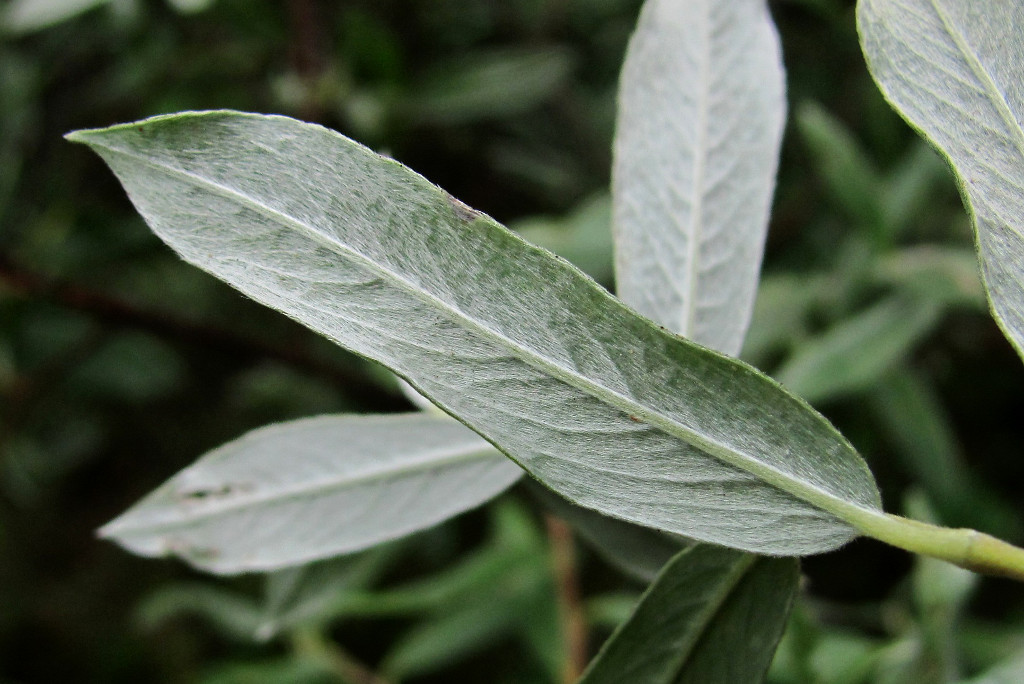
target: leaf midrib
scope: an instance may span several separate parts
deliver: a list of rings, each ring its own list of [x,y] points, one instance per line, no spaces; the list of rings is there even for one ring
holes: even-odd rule
[[[243,495],[229,502],[211,501],[208,510],[196,510],[172,519],[134,525],[128,524],[132,512],[127,513],[123,524],[119,524],[117,519],[100,529],[103,536],[116,536],[158,533],[163,530],[180,528],[184,523],[190,526],[228,514],[270,503],[278,504],[315,495],[319,498],[379,480],[392,480],[402,477],[412,477],[454,464],[484,459],[489,454],[495,454],[496,450],[489,446],[482,448],[475,445],[471,448],[459,450],[444,458],[429,460],[430,454],[426,454],[413,465],[399,468],[381,468],[368,471],[358,476],[341,480],[333,479],[323,479],[253,495]],[[178,487],[170,487],[173,481],[167,485],[174,490],[173,496],[188,498],[188,492],[178,492]]]
[[[743,553],[734,563],[734,567],[722,579],[712,597],[699,613],[696,621],[697,627],[692,633],[692,638],[674,662],[671,678],[669,684],[676,681],[699,643],[705,638],[709,626],[718,613],[721,607],[728,601],[737,585],[749,572],[761,558],[753,554]]]
[[[793,478],[771,466],[705,437],[654,410],[555,363],[519,344],[414,284],[347,245],[258,200],[232,188],[172,165],[160,164],[141,154],[103,144],[95,144],[112,152],[166,173],[184,178],[192,184],[213,189],[224,197],[292,227],[316,242],[340,252],[370,270],[387,278],[419,300],[432,305],[487,339],[513,351],[520,361],[616,408],[627,415],[636,417],[722,462],[750,473],[763,482],[831,514],[844,521],[850,516],[877,515],[878,511],[843,499],[812,484]],[[514,461],[520,462],[495,444],[496,448]],[[380,158],[387,163],[398,165],[397,161]],[[359,145],[343,137],[347,144]],[[88,138],[88,131],[79,136]]]
[[[698,282],[700,278],[698,263],[703,247],[704,220],[703,213],[705,158],[707,151],[707,121],[710,96],[711,28],[711,10],[709,2],[702,2],[702,24],[705,40],[699,54],[700,64],[699,68],[701,91],[698,97],[695,152],[693,162],[694,179],[691,196],[690,239],[687,250],[688,296],[685,303],[685,310],[678,333],[686,337],[693,337],[697,312],[699,305],[699,291]]]

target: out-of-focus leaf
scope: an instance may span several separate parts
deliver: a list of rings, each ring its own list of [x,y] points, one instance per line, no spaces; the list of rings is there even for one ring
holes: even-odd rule
[[[806,684],[811,681],[817,684],[874,684],[874,675],[884,640],[880,638],[870,637],[842,628],[822,625],[815,615],[818,611],[806,602],[795,605],[769,671],[767,681],[773,684]]]
[[[878,380],[933,328],[939,317],[940,308],[932,302],[893,296],[856,315],[842,321],[819,337],[811,339],[799,347],[775,375],[782,384],[811,402],[819,402],[868,388]]]
[[[167,0],[168,4],[176,10],[184,14],[192,14],[201,12],[210,8],[213,4],[215,0]]]
[[[803,104],[796,112],[796,122],[817,168],[818,174],[826,189],[852,218],[857,220],[880,240],[886,240],[883,210],[880,202],[882,195],[882,183],[878,173],[853,136],[843,123],[817,104],[808,102]]]
[[[647,0],[629,46],[621,77],[613,173],[616,292],[629,305],[679,334],[731,356],[740,351],[754,301],[785,116],[784,76],[777,34],[765,3],[758,0]]]
[[[571,525],[578,535],[596,550],[600,556],[620,570],[644,582],[652,582],[665,564],[683,548],[692,542],[665,534],[656,530],[627,523],[575,505],[543,487],[527,482],[528,489],[548,509]]]
[[[464,426],[444,417],[415,414],[385,416],[342,416],[307,419],[259,429],[204,456],[101,530],[101,534],[140,554],[154,556],[173,554],[209,571],[224,573],[280,568],[365,548],[421,530],[488,500],[520,478],[520,470]]]
[[[874,684],[907,684],[908,682],[926,684],[941,684],[941,680],[932,673],[931,666],[924,657],[924,649],[919,631],[911,630],[907,634],[889,641],[879,653],[873,675],[870,680]]]
[[[1020,529],[1020,522],[1013,508],[1001,502],[998,496],[979,485],[964,460],[945,411],[924,378],[906,369],[895,369],[882,377],[865,399],[883,434],[893,443],[895,453],[914,480],[926,489],[932,503],[942,514],[944,524],[972,527],[1006,537],[1015,537]]]
[[[924,245],[892,250],[879,256],[872,264],[872,279],[879,284],[898,288],[920,299],[934,301],[945,306],[955,306],[984,310],[986,306],[985,291],[980,279],[976,255],[966,249]]]
[[[151,401],[169,393],[179,386],[185,373],[184,363],[172,347],[156,337],[134,332],[126,332],[112,338],[75,369],[72,378],[81,391],[93,395],[138,402]]]
[[[877,640],[840,632],[825,633],[815,645],[810,657],[811,670],[816,677],[814,681],[823,684],[873,684],[873,679],[882,651],[882,647]]]
[[[914,570],[911,578],[914,602],[920,617],[923,647],[922,658],[931,672],[935,672],[937,681],[948,682],[958,679],[961,671],[958,646],[959,620],[963,608],[978,584],[978,576],[962,568],[925,556],[918,556],[915,560]],[[925,496],[911,493],[906,504],[908,517],[927,522],[935,522],[935,516]]]
[[[430,73],[424,75],[417,90],[406,104],[406,113],[412,120],[424,123],[452,125],[490,117],[504,117],[531,110],[548,98],[565,82],[573,67],[572,54],[566,50],[547,47],[528,49],[503,49],[494,51],[463,54],[446,65],[438,66]]]
[[[617,593],[596,596],[588,599],[585,605],[587,624],[593,627],[614,629],[627,620],[631,616],[640,600],[640,595],[636,593]]]
[[[976,671],[980,672],[1004,662],[1009,663],[1015,660],[1018,654],[1024,655],[1024,622],[1018,615],[996,622],[980,620],[966,615],[959,626],[959,638],[966,660],[970,661]]]
[[[146,598],[137,609],[138,618],[143,625],[151,629],[172,618],[185,614],[199,616],[212,624],[221,635],[242,642],[257,641],[264,621],[263,609],[256,601],[228,589],[194,582],[165,585]]]
[[[392,647],[382,664],[382,671],[389,678],[399,680],[425,674],[456,663],[461,659],[484,648],[513,633],[516,623],[516,610],[521,607],[520,596],[508,597],[493,597],[498,600],[486,604],[466,605],[440,614],[422,622],[407,633]]]
[[[1022,652],[993,667],[979,675],[970,679],[963,681],[959,684],[1018,684],[1024,680],[1024,650]]]
[[[65,21],[97,7],[107,4],[112,0],[12,0],[9,4],[0,10],[0,33],[22,34],[40,30]]]
[[[539,558],[547,568],[547,554],[544,540],[525,511],[507,502],[502,502],[490,509],[493,527],[489,542],[481,549],[452,566],[421,579],[409,581],[399,586],[373,591],[346,591],[330,609],[336,616],[405,616],[446,610],[459,603],[487,603],[489,596],[509,578],[515,576],[516,568],[535,565]]]
[[[474,556],[443,572],[397,588],[375,593],[373,603],[388,609],[402,608],[406,612],[423,613],[421,620],[387,653],[382,670],[395,678],[404,678],[438,669],[505,637],[520,635],[528,645],[532,636],[542,636],[552,643],[534,647],[540,662],[557,668],[563,657],[558,631],[558,616],[546,543],[524,510],[508,504],[494,508],[494,529],[490,543]]]
[[[0,128],[0,221],[3,216],[20,176],[25,160],[24,142],[28,134],[38,122],[38,93],[41,79],[37,66],[17,53],[4,49],[0,45],[0,120],[3,124]],[[12,231],[0,231],[0,248],[12,237]],[[0,34],[4,29],[0,23]]]
[[[253,422],[266,422],[272,420],[283,420],[340,412],[349,407],[339,397],[335,388],[322,378],[314,377],[281,363],[262,363],[234,376],[225,391],[225,403],[232,409],[252,418]]]
[[[894,236],[902,234],[915,222],[919,221],[929,201],[933,200],[939,189],[945,187],[950,181],[948,167],[938,153],[923,141],[919,141],[912,149],[886,177],[880,188],[882,194],[880,199],[885,222]]]
[[[264,620],[255,635],[259,640],[269,639],[282,631],[300,627],[318,626],[336,617],[332,609],[338,603],[342,593],[368,589],[369,584],[381,575],[394,556],[395,545],[379,546],[360,554],[318,562],[270,573],[266,576],[263,609]]]
[[[547,138],[547,132],[538,132],[524,116],[514,136],[496,141],[487,148],[487,162],[492,170],[510,183],[521,184],[525,189],[534,188],[541,197],[559,205],[564,202],[566,197],[577,197],[593,190],[586,182],[587,172],[585,161],[572,146],[566,149],[567,140],[553,141]],[[610,244],[610,217],[606,226],[607,235],[594,237],[605,244]],[[588,256],[598,251],[596,247],[581,246]],[[610,248],[604,258],[610,262]],[[609,275],[602,283],[612,283]],[[606,270],[611,273],[611,265],[605,265]],[[522,219],[530,222],[530,217]]]
[[[821,416],[754,369],[675,336],[632,312],[576,269],[460,203],[408,169],[326,129],[285,118],[222,111],[157,117],[133,124],[71,134],[70,139],[89,144],[110,163],[155,231],[191,260],[268,305],[273,305],[352,350],[382,363],[496,445],[544,483],[576,503],[633,522],[751,551],[796,555],[836,548],[856,535],[845,516],[861,519],[880,514],[880,499],[871,474],[853,448]]]
[[[335,669],[321,659],[301,656],[290,656],[274,660],[221,664],[213,667],[199,680],[200,684],[339,684],[339,679]],[[343,680],[341,684],[356,684]]]
[[[827,281],[825,277],[813,275],[772,274],[762,277],[759,287],[749,330],[744,343],[742,357],[755,365],[760,366],[769,356],[790,350],[796,342],[807,336],[811,312],[820,304]]]
[[[529,218],[515,222],[510,227],[526,239],[559,255],[568,260],[599,282],[610,283],[612,279],[612,258],[611,205],[609,195],[601,194],[584,201],[567,216],[561,219]]]
[[[858,29],[871,73],[893,107],[947,156],[957,175],[967,208],[975,225],[983,273],[995,317],[1018,353],[1024,355],[1024,163],[1024,97],[1019,86],[1024,79],[1024,43],[1018,34],[1024,23],[1024,5],[1016,0],[988,0],[979,3],[960,0],[861,0],[857,7]]]
[[[799,576],[799,566],[795,559],[761,557],[707,545],[700,545],[682,552],[671,561],[644,595],[630,619],[614,633],[585,672],[580,684],[631,681],[653,684],[745,684],[761,680],[769,665],[785,624]]]

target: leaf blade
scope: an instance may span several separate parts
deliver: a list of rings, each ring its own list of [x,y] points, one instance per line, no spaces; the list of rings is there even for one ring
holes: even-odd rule
[[[629,46],[621,80],[613,172],[615,265],[618,296],[642,313],[684,336],[732,356],[738,356],[753,307],[786,112],[784,76],[777,33],[763,0],[716,1],[647,0]]]
[[[141,556],[176,555],[203,569],[219,573],[277,569],[362,549],[426,528],[483,503],[513,484],[521,474],[520,469],[500,456],[485,440],[446,417],[416,414],[386,416],[331,416],[293,421],[256,430],[205,455],[99,531]]]
[[[165,116],[108,129],[74,133],[69,138],[90,144],[109,163],[152,228],[184,258],[350,349],[387,366],[512,457],[542,482],[579,504],[630,521],[744,549],[782,554],[820,552],[846,543],[855,533],[835,512],[871,513],[881,508],[872,477],[850,445],[818,414],[754,369],[673,336],[630,311],[575,268],[526,243],[484,215],[471,210],[408,169],[324,128],[281,117],[208,112]]]
[[[798,562],[794,559],[760,557],[706,545],[700,545],[679,553],[664,569],[644,595],[630,619],[610,637],[581,679],[580,684],[600,684],[604,682],[638,681],[660,684],[706,683],[745,684],[763,678],[782,632],[799,579]],[[749,619],[756,607],[756,620]]]
[[[861,44],[872,75],[890,104],[947,158],[956,174],[964,202],[975,228],[982,270],[993,314],[1018,354],[1024,355],[1024,196],[1024,96],[1018,86],[1024,76],[1024,47],[1015,32],[1024,22],[1024,5],[1008,0],[993,0],[983,3],[951,2],[947,0],[860,0],[857,13]]]

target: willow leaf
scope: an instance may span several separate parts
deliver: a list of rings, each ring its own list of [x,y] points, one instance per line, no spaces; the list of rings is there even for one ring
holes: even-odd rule
[[[946,156],[955,171],[965,203],[976,228],[981,267],[995,317],[1020,355],[1024,355],[1024,88],[1024,43],[1019,32],[1024,24],[1024,4],[1018,0],[861,0],[858,5],[858,23],[862,46],[873,76],[892,106]]]
[[[762,681],[782,632],[799,579],[798,562],[794,559],[761,557],[701,544],[678,554],[661,572],[630,617],[607,642],[584,675],[579,684],[642,682],[646,684],[745,684]]]
[[[618,119],[614,151],[613,186],[617,294],[641,312],[690,339],[730,355],[739,354],[753,307],[786,112],[784,76],[778,38],[764,0],[647,0],[629,46],[621,78]]]
[[[216,449],[185,469],[99,531],[137,554],[149,556],[176,555],[203,569],[220,573],[275,569],[363,549],[428,527],[489,500],[519,479],[520,469],[496,453],[489,443],[445,416],[402,414],[385,416],[332,416],[299,420],[259,429]]]
[[[107,129],[73,133],[70,138],[90,145],[109,163],[152,228],[184,258],[352,350],[380,362],[501,449],[543,483],[577,503],[612,516],[707,541],[773,554],[805,554],[836,548],[856,534],[841,517],[874,517],[880,506],[873,478],[856,452],[819,414],[755,369],[674,336],[630,310],[578,270],[544,250],[529,245],[485,215],[468,208],[405,167],[322,127],[283,118],[221,111],[164,116]]]

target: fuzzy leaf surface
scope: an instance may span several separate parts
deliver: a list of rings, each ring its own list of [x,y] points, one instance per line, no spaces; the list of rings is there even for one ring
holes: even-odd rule
[[[647,591],[629,619],[611,636],[585,673],[579,684],[609,684],[628,681],[650,684],[749,684],[763,679],[783,629],[799,579],[798,560],[785,558],[767,558],[707,545],[699,545],[678,554],[665,568]]]
[[[138,554],[148,556],[176,555],[205,570],[221,573],[276,569],[362,549],[426,528],[491,499],[518,479],[522,470],[496,452],[490,444],[449,417],[420,414],[401,414],[384,416],[329,416],[299,420],[258,429],[214,450],[186,468],[99,532]]]
[[[1024,42],[1019,34],[1024,23],[1024,4],[1018,0],[861,0],[858,5],[858,24],[862,46],[874,79],[895,109],[947,157],[956,174],[965,203],[976,229],[981,266],[993,313],[1018,354],[1024,355]]]
[[[753,308],[786,111],[784,76],[778,38],[764,0],[647,0],[629,46],[621,78],[613,173],[616,292],[635,309],[683,336],[732,356],[738,355]]]
[[[164,116],[107,129],[73,133],[70,138],[90,145],[109,163],[152,228],[184,258],[357,353],[382,363],[503,451],[543,483],[573,501],[611,516],[699,539],[764,553],[801,554],[826,551],[846,543],[856,532],[839,517],[880,510],[874,479],[852,447],[814,410],[751,367],[681,339],[633,312],[570,264],[527,243],[486,216],[467,207],[409,169],[327,129],[281,117],[221,111]]]

